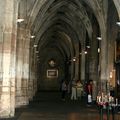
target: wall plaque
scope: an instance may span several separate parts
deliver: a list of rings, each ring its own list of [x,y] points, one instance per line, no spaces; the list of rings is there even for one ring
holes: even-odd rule
[[[57,78],[58,76],[58,70],[56,69],[48,69],[47,72],[47,78]]]

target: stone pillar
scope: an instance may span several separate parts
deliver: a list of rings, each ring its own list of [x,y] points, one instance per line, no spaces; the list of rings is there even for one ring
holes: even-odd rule
[[[80,67],[81,71],[81,80],[84,85],[85,81],[85,72],[86,58],[85,49],[86,51],[85,46],[86,33],[83,33],[84,37],[82,37],[83,41],[81,43],[81,54],[80,59],[81,57],[81,63]]]
[[[75,76],[76,80],[80,79],[79,76],[79,54],[80,56],[79,51],[79,46],[78,45],[80,44],[76,44],[75,47],[76,51],[76,55],[75,68]]]
[[[23,45],[23,40],[22,36],[23,38],[22,34],[24,33],[24,29],[20,28],[22,29],[19,28],[18,30],[17,41],[17,51],[16,66],[16,107],[19,107],[20,106],[22,101],[21,100],[21,82],[23,73],[22,69],[23,71],[23,55],[24,51],[22,50],[24,50]]]
[[[29,54],[30,40],[30,31],[29,30],[25,30],[25,38],[23,42],[24,53],[22,54],[23,56],[23,73],[21,85],[21,88],[22,92],[21,90],[22,94],[22,103],[23,105],[27,105],[29,103],[28,92],[28,87],[29,83],[28,85],[29,81]]]
[[[2,58],[0,61],[2,66],[1,67],[1,72],[0,85],[1,83],[0,90],[0,118],[2,118],[13,117],[15,112],[15,77],[16,53],[16,30],[17,32],[16,27],[17,29],[16,21],[18,10],[17,4],[17,0],[3,0],[5,1],[1,1],[0,8],[1,12],[0,10],[0,34],[1,32],[0,37],[0,51]]]
[[[94,32],[93,37],[91,41],[91,46],[90,51],[91,49],[90,57],[89,72],[89,79],[93,80],[93,100],[96,100],[97,92],[97,84],[99,80],[98,75],[98,42],[102,42],[100,41],[98,41],[97,38],[98,36],[97,35],[98,29],[95,23],[93,26],[93,34]]]
[[[17,75],[16,79],[17,77],[16,82],[16,107],[18,107],[22,105],[27,105],[29,100],[28,99],[28,90],[29,74],[29,51],[30,43],[29,45],[30,41],[30,34],[29,30],[23,28],[19,28],[18,31],[19,34],[18,35],[17,50]]]
[[[34,82],[34,77],[33,76],[35,75],[31,74],[30,77],[31,75],[29,82],[28,92],[29,100],[32,100],[33,98],[34,93],[33,95],[34,91],[33,93],[34,90],[34,88],[33,84],[34,86],[33,80]]]
[[[35,52],[33,46],[31,46],[30,52],[31,50],[30,55],[30,74],[29,87],[28,92],[29,90],[29,99],[32,100],[34,95],[35,95],[36,90],[35,87],[36,83],[35,82],[36,78],[35,80]]]
[[[84,84],[85,80],[85,53],[84,49],[82,49],[81,56],[81,80]]]
[[[35,46],[34,48],[34,42],[32,38],[30,48],[30,74],[29,87],[29,91],[28,89],[29,93],[29,99],[31,100],[34,98],[32,97],[36,95],[35,94],[37,90],[38,81],[37,80],[37,66],[38,68],[37,59],[37,55],[35,51],[37,50]]]
[[[72,81],[74,77],[75,79],[75,61],[73,61],[73,60],[75,56],[72,56],[70,61],[71,61],[70,69],[71,75],[71,79]]]
[[[86,51],[85,46],[86,36],[86,32],[83,26],[82,28],[83,30],[81,32],[81,48],[80,61],[81,62],[80,65],[80,75],[81,73],[80,77],[82,78],[80,78],[83,84],[85,83],[85,70],[86,60],[85,49]]]
[[[101,47],[100,62],[100,71],[101,69],[100,74],[100,80],[101,78],[100,85],[100,89],[102,93],[103,91],[106,95],[107,89],[107,83],[109,78],[108,69],[108,52],[107,39],[106,32],[105,28],[103,29],[102,30],[102,36]]]
[[[34,58],[35,61],[34,66],[34,73],[33,86],[33,97],[38,89],[38,83],[37,78],[38,80],[38,76],[37,73],[38,75],[37,70],[38,65],[37,60],[38,59]]]
[[[18,14],[19,14],[18,18],[22,18],[25,20],[22,22],[18,23],[18,27],[17,31],[18,29],[17,42],[17,56],[16,63],[17,61],[16,70],[17,74],[16,75],[16,107],[22,106],[23,105],[27,105],[29,102],[28,92],[29,74],[29,57],[30,47],[29,49],[30,45],[30,30],[27,26],[28,15],[26,5],[27,7],[27,2],[23,0],[21,1],[19,1],[19,9]]]

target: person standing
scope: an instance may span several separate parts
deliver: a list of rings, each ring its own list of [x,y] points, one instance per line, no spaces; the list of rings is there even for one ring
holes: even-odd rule
[[[72,87],[71,91],[72,89],[71,94],[71,100],[77,100],[76,93],[76,81],[74,79],[72,82]]]
[[[87,85],[87,103],[90,104],[92,103],[92,98],[93,86],[93,81],[91,80],[90,79]]]
[[[78,80],[77,83],[77,98],[81,100],[81,98],[83,90],[83,86],[80,80]]]
[[[62,94],[62,100],[65,101],[66,92],[67,90],[67,86],[66,81],[63,81],[62,84],[61,88]]]

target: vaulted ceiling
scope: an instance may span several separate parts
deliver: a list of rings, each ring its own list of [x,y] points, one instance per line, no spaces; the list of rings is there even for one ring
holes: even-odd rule
[[[120,4],[119,0],[91,0],[93,1],[87,0],[25,0],[21,0],[20,3],[23,4],[24,8],[19,15],[23,15],[27,20],[27,27],[31,29],[31,35],[35,35],[34,42],[32,42],[33,45],[37,45],[37,49],[39,52],[39,57],[41,56],[49,50],[57,51],[63,58],[68,59],[72,56],[76,56],[78,50],[80,53],[81,47],[83,50],[87,41],[88,44],[92,40],[93,30],[93,26],[95,23],[97,27],[98,25],[98,34],[101,35],[106,31],[108,16],[108,9],[109,5],[108,2],[111,2],[113,7],[115,8],[115,5],[119,14],[119,7],[118,7]]]

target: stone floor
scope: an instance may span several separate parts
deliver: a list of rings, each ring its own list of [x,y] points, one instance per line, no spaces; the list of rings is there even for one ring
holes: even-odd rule
[[[8,119],[0,119],[3,120],[100,120],[99,112],[96,106],[95,105],[89,106],[86,105],[85,99],[81,100],[83,101],[78,100],[76,101],[71,101],[68,96],[66,100],[67,101],[63,101],[62,102],[60,93],[56,92],[40,92],[34,99],[34,101],[30,102],[30,105],[23,108],[17,109],[16,110],[16,114],[14,118]],[[115,120],[120,120],[120,115],[119,114],[115,115]],[[106,116],[105,114],[103,120],[107,120]],[[109,120],[113,120],[111,115]]]

